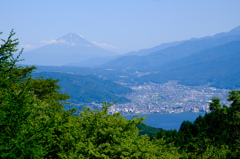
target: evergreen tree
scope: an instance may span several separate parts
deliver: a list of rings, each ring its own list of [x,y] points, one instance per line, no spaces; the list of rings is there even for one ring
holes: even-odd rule
[[[240,158],[240,146],[239,142],[240,130],[240,116],[239,112],[240,108],[240,90],[234,90],[229,92],[229,96],[228,100],[233,102],[229,107],[220,104],[220,99],[216,98],[213,98],[209,105],[211,111],[210,113],[206,113],[204,117],[200,116],[196,119],[193,123],[189,121],[184,121],[181,125],[180,130],[175,134],[175,138],[172,138],[172,136],[167,133],[174,134],[172,131],[168,131],[168,133],[161,131],[157,136],[158,139],[163,138],[168,142],[166,143],[174,142],[175,146],[179,147],[179,152],[182,154],[183,158]]]
[[[76,111],[74,108],[66,112],[63,108],[64,101],[70,97],[59,92],[58,80],[38,78],[32,79],[31,74],[36,67],[25,67],[16,65],[22,50],[15,59],[13,53],[17,51],[18,39],[11,40],[15,33],[11,31],[10,35],[6,41],[2,40],[0,51],[0,135],[0,157],[3,158],[180,158],[179,154],[173,144],[166,144],[164,140],[151,139],[146,135],[138,136],[139,131],[135,124],[142,124],[143,118],[127,120],[118,113],[112,115],[108,115],[108,109],[111,105],[103,104],[103,110],[97,110],[83,109],[79,116],[72,116]]]

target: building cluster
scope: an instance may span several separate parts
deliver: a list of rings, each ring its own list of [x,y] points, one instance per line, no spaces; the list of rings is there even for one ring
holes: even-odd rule
[[[178,84],[177,81],[170,81],[163,84],[154,84],[154,83],[142,85],[134,86],[130,86],[134,91],[130,94],[124,96],[132,101],[130,103],[120,104],[115,104],[109,109],[109,113],[112,114],[118,112],[122,114],[139,114],[160,113],[172,113],[195,112],[209,112],[209,103],[214,96],[221,99],[222,104],[229,105],[231,104],[227,100],[229,90],[225,89],[217,89],[213,87],[209,87],[208,85],[200,86],[186,86]]]

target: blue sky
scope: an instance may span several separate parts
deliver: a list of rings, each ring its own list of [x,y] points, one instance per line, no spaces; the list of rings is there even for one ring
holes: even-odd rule
[[[221,32],[226,32],[240,25],[240,0],[67,0],[44,0],[40,1],[24,0],[2,0],[0,3],[0,31],[5,33],[0,37],[5,38],[13,27],[17,35],[15,37],[19,38],[21,46],[28,48],[32,48],[40,46],[44,44],[44,42],[56,39],[68,33],[75,33],[83,35],[88,41],[93,42],[104,47],[117,48],[123,52],[153,47],[162,43],[211,35]]]

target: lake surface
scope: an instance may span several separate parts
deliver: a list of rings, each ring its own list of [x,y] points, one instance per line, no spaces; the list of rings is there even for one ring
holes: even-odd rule
[[[179,113],[175,114],[144,114],[139,117],[141,117],[145,116],[147,118],[143,121],[146,122],[146,125],[153,127],[167,129],[165,130],[175,129],[179,130],[180,127],[183,121],[186,120],[193,122],[196,118],[200,115],[204,116],[206,114],[204,113]],[[128,121],[129,120],[132,119],[130,118],[136,115],[124,115],[122,116],[126,117]]]

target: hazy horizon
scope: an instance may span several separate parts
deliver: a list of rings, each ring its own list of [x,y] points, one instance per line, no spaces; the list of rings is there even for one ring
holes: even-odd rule
[[[194,1],[186,0],[178,1],[152,0],[112,1],[108,0],[70,1],[58,1],[54,0],[45,2],[24,0],[25,1],[0,1],[1,8],[0,13],[2,16],[0,30],[3,34],[3,39],[8,36],[11,29],[15,29],[16,34],[15,38],[19,38],[20,46],[27,50],[41,46],[68,33],[76,33],[82,36],[89,41],[101,47],[114,50],[123,53],[130,51],[136,51],[141,49],[150,48],[160,44],[170,42],[213,35],[222,32],[226,32],[240,25],[239,20],[240,11],[238,7],[240,5],[240,1],[234,0],[226,1],[220,0],[204,1]]]

